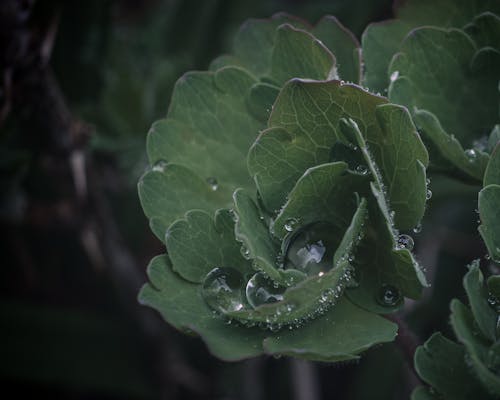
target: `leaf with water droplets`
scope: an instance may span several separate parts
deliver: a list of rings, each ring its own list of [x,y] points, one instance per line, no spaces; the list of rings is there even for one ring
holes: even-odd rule
[[[398,326],[377,315],[365,311],[351,303],[344,297],[337,305],[325,313],[322,317],[309,322],[299,329],[291,330],[284,330],[278,334],[268,338],[264,342],[264,347],[267,353],[274,354],[282,354],[305,359],[333,362],[360,358],[358,354],[367,349],[376,343],[391,342],[396,335]]]
[[[477,259],[476,262],[472,263],[469,270],[465,276],[463,282],[474,318],[483,336],[493,342],[496,340],[497,313],[495,311],[490,305],[488,301],[488,292],[483,281],[483,276],[479,268],[479,263]]]
[[[363,199],[353,216],[351,222],[336,247],[329,261],[332,267],[328,270],[312,275],[283,292],[283,297],[281,301],[262,305],[252,310],[244,310],[228,313],[232,317],[242,320],[278,326],[289,325],[298,322],[310,320],[318,317],[337,302],[342,295],[346,286],[350,285],[353,278],[351,263],[352,257],[359,240],[366,217],[366,200]]]
[[[150,219],[150,224],[153,231],[160,240],[164,241],[167,228],[176,220],[183,217],[185,212],[191,209],[199,209],[211,213],[223,206],[228,206],[232,203],[225,197],[229,195],[223,191],[213,191],[208,184],[191,170],[183,166],[174,164],[167,164],[160,170],[151,170],[145,173],[141,179],[138,186],[141,203],[146,216]]]
[[[217,317],[202,298],[200,285],[188,282],[174,272],[168,256],[162,255],[154,258],[148,267],[148,276],[151,282],[144,285],[139,294],[139,300],[141,304],[150,306],[160,312],[164,319],[179,330],[194,332],[202,336],[211,352],[218,357],[227,360],[238,360],[259,355],[263,353],[262,342],[267,334],[257,328],[242,327],[233,324],[228,325],[223,318]]]
[[[252,272],[251,264],[240,255],[240,244],[235,240],[234,231],[234,222],[228,210],[218,210],[215,215],[215,219],[204,211],[194,210],[188,212],[184,218],[176,221],[168,228],[166,235],[166,246],[175,271],[185,279],[191,282],[200,283],[211,270],[216,267],[232,267],[244,273]]]
[[[414,121],[420,129],[424,138],[426,138],[432,143],[431,154],[431,163],[438,168],[442,170],[447,170],[452,173],[461,176],[469,180],[481,181],[489,159],[488,153],[478,150],[468,149],[474,152],[474,156],[467,155],[461,144],[455,137],[445,132],[436,116],[425,110],[414,110]]]

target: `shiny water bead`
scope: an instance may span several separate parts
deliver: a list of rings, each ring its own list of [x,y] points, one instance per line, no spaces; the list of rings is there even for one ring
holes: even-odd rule
[[[368,170],[367,166],[361,164],[357,166],[356,165],[355,171],[363,175],[364,175],[368,174]]]
[[[475,161],[477,157],[477,153],[476,150],[472,149],[467,149],[466,151],[465,149],[465,154],[469,160],[469,162],[471,162]]]
[[[420,223],[414,227],[413,230],[414,233],[420,233],[422,230],[422,224]]]
[[[426,200],[430,200],[432,197],[432,191],[428,189],[426,192]]]
[[[394,306],[398,304],[402,298],[400,291],[395,286],[384,284],[380,289],[377,297],[377,301],[384,306]]]
[[[295,218],[291,218],[286,221],[284,227],[287,232],[292,232],[297,225],[299,221]]]
[[[211,189],[211,190],[216,191],[218,188],[218,181],[213,177],[208,177],[206,180]]]
[[[152,170],[156,172],[164,172],[168,164],[167,161],[163,160],[159,160],[152,166]]]
[[[391,73],[390,77],[390,81],[393,82],[398,79],[399,75],[399,71],[395,71]]]
[[[406,249],[410,251],[413,250],[414,246],[414,241],[412,237],[408,235],[404,234],[402,234],[398,236],[397,247],[400,249]]]
[[[271,280],[269,280],[262,272],[258,272],[249,280],[246,286],[246,296],[249,304],[255,308],[261,305],[273,303],[283,300],[283,294],[286,288],[280,287],[276,287]]]
[[[333,256],[340,241],[337,230],[332,224],[321,222],[311,224],[298,231],[290,240],[286,249],[286,257],[285,268],[293,268],[303,272],[310,276],[329,271],[333,266]]]
[[[233,268],[214,268],[206,277],[202,286],[202,294],[205,301],[212,309],[223,313],[241,310],[243,307],[243,292],[244,282],[242,274],[237,270]]]

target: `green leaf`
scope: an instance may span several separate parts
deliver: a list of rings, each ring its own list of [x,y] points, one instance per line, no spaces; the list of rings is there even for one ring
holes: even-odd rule
[[[488,278],[487,283],[489,291],[492,295],[498,299],[500,299],[500,275],[493,275]]]
[[[495,48],[496,50],[500,50],[500,17],[491,12],[485,12],[475,17],[472,22],[468,24],[464,27],[464,31],[474,40],[478,48],[489,47]]]
[[[415,110],[414,115],[414,120],[421,130],[422,136],[430,141],[438,153],[438,157],[431,157],[432,163],[438,168],[451,171],[457,171],[456,173],[467,178],[472,178],[476,181],[481,181],[483,177],[489,158],[488,154],[476,149],[471,149],[466,153],[461,144],[454,136],[445,132],[436,116],[425,110]]]
[[[276,38],[271,60],[271,66],[269,78],[271,78],[281,86],[292,77],[297,78],[305,78],[321,80],[337,78],[337,72],[335,66],[335,58],[331,52],[319,41],[313,36],[304,31],[296,29],[290,25],[286,24],[281,26],[277,29]]]
[[[497,261],[500,260],[500,206],[500,185],[496,185],[492,184],[482,189],[479,194],[478,203],[478,207],[481,220],[481,224],[478,229],[487,247],[489,253],[492,258]]]
[[[489,393],[494,396],[500,396],[500,378],[494,373],[487,368],[486,363],[488,359],[488,350],[489,344],[479,333],[475,327],[473,315],[469,309],[459,301],[454,299],[451,304],[452,315],[451,316],[451,323],[454,331],[458,339],[464,344],[468,354],[473,371],[479,380]]]
[[[273,239],[265,223],[257,206],[250,196],[242,190],[238,190],[233,194],[234,201],[236,222],[235,229],[235,235],[237,240],[243,243],[242,252],[245,253],[245,257],[252,260],[255,269],[263,272],[270,278],[275,281],[284,283],[282,275],[276,268],[279,247]]]
[[[257,328],[232,324],[214,314],[201,297],[199,285],[187,282],[172,271],[170,261],[166,255],[154,257],[148,268],[148,275],[151,283],[145,284],[139,295],[140,303],[157,309],[169,323],[181,330],[201,335],[212,353],[223,360],[233,361],[256,356],[263,352],[262,343],[265,342],[265,351],[270,354],[279,355],[289,355],[326,361],[336,361],[354,358],[361,352],[373,345],[393,340],[396,334],[397,326],[389,321],[360,309],[344,300],[323,316],[293,330],[285,330],[274,333]]]
[[[175,221],[168,229],[166,235],[166,245],[173,270],[189,282],[201,283],[209,272],[216,267],[228,267],[237,269],[244,273],[252,270],[250,264],[241,256],[240,245],[236,242],[234,234],[234,223],[228,210],[218,210],[215,215],[215,220],[207,212],[196,210],[187,212],[185,218]]]
[[[419,26],[434,26],[446,28],[451,27],[460,28],[471,21],[477,14],[488,10],[494,13],[500,13],[500,7],[496,0],[442,0],[438,2],[431,0],[410,0],[399,3],[395,11],[396,19],[370,24],[362,35],[362,49],[365,66],[364,85],[368,87],[375,92],[385,92],[389,86],[390,80],[389,66],[393,55],[397,53],[404,38],[415,28]]]
[[[144,285],[139,294],[139,300],[141,304],[150,306],[160,312],[164,319],[178,329],[189,332],[193,332],[201,335],[212,353],[223,360],[233,361],[256,356],[263,353],[262,342],[267,333],[259,329],[230,325],[222,318],[215,315],[205,303],[200,292],[200,286],[186,281],[172,271],[172,266],[167,256],[163,255],[153,258],[148,268],[148,276],[151,283]]]
[[[360,83],[361,75],[361,63],[360,44],[354,35],[348,30],[333,16],[324,16],[310,32],[323,43],[334,55],[336,60],[339,77],[347,82]]]
[[[456,400],[465,400],[473,398],[484,398],[484,391],[478,383],[475,377],[466,362],[466,355],[464,347],[449,340],[439,333],[435,333],[427,340],[423,346],[419,346],[415,353],[415,369],[421,378],[435,389],[443,399]]]
[[[222,191],[213,191],[211,185],[188,169],[182,166],[174,164],[161,164],[156,165],[153,169],[144,174],[138,185],[139,195],[143,209],[150,222],[152,230],[160,240],[164,241],[167,229],[171,223],[180,218],[190,209],[200,209],[210,213],[214,212],[223,205],[230,206],[230,201]]]
[[[392,105],[376,107],[386,103],[385,99],[368,93],[355,85],[343,84],[337,81],[325,82],[310,82],[293,80],[284,87],[275,104],[269,123],[269,129],[263,132],[250,149],[248,163],[250,172],[254,177],[265,207],[269,210],[279,209],[284,203],[286,194],[290,192],[299,178],[308,168],[330,161],[332,147],[339,142],[348,146],[353,145],[338,126],[342,118],[351,118],[357,123],[371,148],[373,155],[391,195],[392,206],[401,214],[396,218],[398,228],[409,229],[416,225],[423,215],[425,200],[425,175],[417,160],[426,166],[428,162],[428,155],[407,112],[403,108]]]
[[[420,386],[413,391],[411,396],[411,400],[439,400],[439,397],[433,393],[430,389]]]
[[[294,221],[294,231],[315,222],[329,222],[342,231],[350,224],[350,219],[357,207],[356,199],[356,193],[362,196],[367,194],[367,177],[347,170],[347,166],[343,161],[319,165],[308,169],[298,181],[288,196],[288,200],[278,214],[273,225],[273,234],[282,240],[289,232],[287,225],[290,221]]]
[[[467,294],[474,318],[480,330],[484,337],[493,342],[496,340],[496,336],[497,314],[491,307],[488,302],[488,293],[483,281],[483,276],[479,268],[478,262],[476,262],[471,265],[469,272],[465,275],[463,283]]]
[[[484,177],[483,184],[485,187],[489,185],[500,185],[500,142],[493,151],[485,172]]]
[[[400,52],[396,54],[391,63],[389,73],[397,78],[393,80],[389,88],[389,97],[391,101],[407,106],[411,110],[424,109],[436,115],[445,131],[455,135],[460,142],[466,146],[472,146],[473,140],[488,132],[498,120],[498,107],[499,95],[497,86],[500,68],[500,57],[489,60],[494,64],[490,65],[476,54],[477,49],[470,37],[460,30],[454,29],[447,30],[430,27],[414,29],[402,44]]]
[[[273,354],[280,354],[307,359],[332,362],[360,358],[356,355],[377,343],[391,342],[397,334],[397,326],[389,321],[376,315],[360,309],[344,298],[337,305],[320,318],[309,322],[299,329],[291,330],[286,330],[266,339],[263,344],[266,352]]]

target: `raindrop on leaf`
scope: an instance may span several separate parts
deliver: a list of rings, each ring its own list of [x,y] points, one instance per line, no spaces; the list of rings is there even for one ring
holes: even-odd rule
[[[384,306],[395,306],[401,299],[401,294],[399,290],[395,286],[384,284],[380,289],[379,293],[377,297],[377,301]]]
[[[285,268],[293,268],[303,272],[310,276],[315,276],[322,272],[326,272],[333,268],[333,256],[341,238],[338,237],[338,231],[332,224],[323,222],[309,224],[292,236],[287,244],[286,249],[286,259]]]
[[[432,197],[432,191],[428,189],[426,193],[426,200],[430,200]]]
[[[212,309],[223,313],[241,310],[243,308],[242,295],[242,289],[244,285],[243,275],[237,270],[233,268],[215,268],[207,275],[202,285],[202,294],[205,301]]]
[[[287,232],[292,232],[297,224],[298,224],[298,220],[294,218],[289,218],[285,223],[284,227]]]
[[[166,168],[168,163],[164,160],[159,160],[153,165],[152,170],[156,172],[164,172]]]
[[[473,149],[467,149],[466,151],[465,149],[465,154],[470,162],[474,162],[476,160],[477,156],[477,152]]]
[[[262,272],[258,272],[249,280],[246,286],[246,296],[250,305],[255,308],[263,304],[268,304],[277,302],[283,300],[283,294],[286,288],[280,287],[276,288],[273,284]]]
[[[414,241],[412,237],[408,235],[404,234],[402,234],[398,236],[397,247],[400,249],[406,249],[410,251],[413,250],[414,246]]]
[[[390,76],[390,81],[393,82],[399,77],[399,71],[394,71]]]
[[[218,186],[218,181],[213,177],[208,177],[206,180],[206,181],[209,185],[212,190],[215,191],[217,190],[219,185]]]

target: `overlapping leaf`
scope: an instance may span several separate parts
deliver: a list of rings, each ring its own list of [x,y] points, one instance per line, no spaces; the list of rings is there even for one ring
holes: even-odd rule
[[[433,392],[429,394],[423,387],[413,394],[412,399],[429,398],[458,399],[496,399],[500,394],[500,379],[498,375],[500,356],[498,341],[497,322],[499,318],[498,311],[491,307],[492,299],[483,282],[483,276],[479,268],[479,264],[475,262],[471,266],[469,271],[464,278],[464,284],[470,304],[470,309],[456,299],[452,301],[451,306],[452,313],[451,320],[453,329],[458,339],[461,344],[457,344],[436,333],[422,346],[417,349],[415,356],[415,364],[417,371],[423,380],[433,387]],[[499,276],[493,276],[489,279],[495,282]]]

